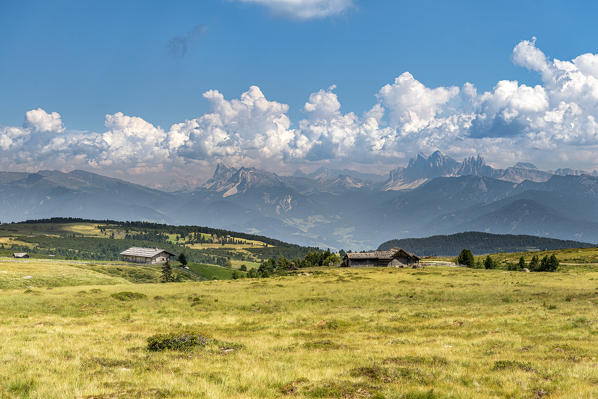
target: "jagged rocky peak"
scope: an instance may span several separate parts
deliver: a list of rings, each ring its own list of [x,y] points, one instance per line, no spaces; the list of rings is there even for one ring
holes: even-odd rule
[[[335,171],[329,168],[324,167],[320,167],[309,175],[311,178],[322,181],[332,179],[338,176],[338,175],[337,171]]]
[[[213,190],[220,191],[224,188],[229,180],[237,171],[237,169],[228,166],[223,163],[218,163],[212,176],[202,187]]]
[[[341,187],[349,189],[356,189],[361,188],[365,186],[364,182],[361,180],[348,175],[339,175],[332,183]]]
[[[276,174],[251,167],[239,167],[241,168],[228,167],[223,164],[218,164],[212,177],[206,183],[203,187],[207,189],[219,192],[223,192],[224,197],[230,196],[241,192],[245,192],[251,188],[262,187],[260,188],[279,186],[285,185],[282,181]]]
[[[236,171],[236,169],[232,167],[229,167],[223,163],[218,163],[214,172],[212,179],[215,180],[228,180]]]
[[[539,169],[533,163],[525,162],[519,162],[514,165],[515,168],[534,169]]]
[[[390,171],[389,178],[385,184],[385,190],[397,190],[414,188],[433,178],[444,176],[451,176],[459,168],[460,163],[452,158],[443,154],[439,151],[436,151],[428,157],[420,153],[416,158],[410,159],[407,166],[398,168]]]
[[[472,175],[477,176],[484,176],[491,177],[496,174],[494,169],[490,166],[486,164],[484,159],[479,155],[464,159],[455,173],[455,175],[460,176]]]
[[[459,164],[457,161],[450,157],[446,156],[439,151],[436,151],[428,157],[420,153],[415,159],[410,159],[408,166],[404,169],[409,170],[430,171],[436,171],[444,173],[453,169]]]
[[[583,175],[598,176],[598,172],[596,171],[589,171],[577,169],[565,168],[558,168],[554,173],[555,175],[562,176],[579,176]]]

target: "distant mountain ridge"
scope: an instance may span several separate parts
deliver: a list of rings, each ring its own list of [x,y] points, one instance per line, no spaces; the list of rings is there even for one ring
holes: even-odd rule
[[[555,172],[544,171],[540,170],[534,165],[530,163],[520,162],[513,166],[505,169],[496,169],[486,163],[481,156],[466,158],[460,162],[442,154],[439,150],[427,157],[421,154],[414,159],[410,160],[406,167],[400,167],[391,171],[384,187],[388,190],[395,190],[412,189],[434,178],[441,177],[476,176],[490,177],[501,180],[518,183],[528,180],[536,182],[544,182],[554,175],[589,175],[598,176],[597,172],[588,172],[570,169],[559,169]]]
[[[312,173],[298,173],[286,176],[250,167],[231,167],[221,164],[216,166],[212,177],[202,186],[192,191],[166,192],[84,171],[41,171],[34,173],[0,172],[0,221],[6,222],[55,217],[78,217],[92,219],[139,220],[172,224],[193,224],[274,237],[303,245],[337,249],[359,249],[372,248],[389,238],[420,237],[474,230],[491,233],[532,235],[587,242],[598,242],[598,177],[581,173],[551,173],[538,170],[534,165],[521,163],[505,169],[493,169],[480,156],[458,161],[437,152],[428,157],[420,154],[405,167],[392,170],[386,182],[382,178],[345,169],[339,170],[322,168]]]

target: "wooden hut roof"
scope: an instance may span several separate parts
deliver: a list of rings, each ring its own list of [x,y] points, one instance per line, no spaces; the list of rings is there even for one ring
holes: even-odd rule
[[[135,256],[139,257],[152,258],[164,252],[172,256],[176,256],[169,252],[162,249],[154,248],[150,248],[132,247],[120,253],[120,255],[127,256]]]
[[[400,248],[396,247],[386,251],[377,251],[358,253],[347,253],[346,256],[350,259],[374,259],[391,260],[398,255],[401,254],[406,257],[419,260],[420,258],[416,255],[410,253]]]

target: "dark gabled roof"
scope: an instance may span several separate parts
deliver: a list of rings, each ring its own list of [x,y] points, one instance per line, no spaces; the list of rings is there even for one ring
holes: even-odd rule
[[[150,248],[132,247],[120,253],[120,255],[133,256],[151,258],[158,255],[163,252],[168,254],[171,256],[176,256],[169,252],[162,249],[154,248]]]
[[[347,253],[346,256],[349,259],[370,259],[391,260],[398,255],[402,254],[406,257],[418,260],[421,258],[416,255],[412,254],[400,248],[395,247],[387,251],[378,251],[359,253]]]

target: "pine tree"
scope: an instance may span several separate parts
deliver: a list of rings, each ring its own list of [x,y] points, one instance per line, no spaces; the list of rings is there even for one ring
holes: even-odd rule
[[[540,267],[539,265],[538,271],[548,271],[548,264],[549,260],[548,256],[544,256],[541,260],[540,263]]]
[[[185,266],[187,265],[187,261],[186,257],[184,253],[180,253],[178,257],[178,261],[182,264],[181,265]]]
[[[484,268],[487,269],[494,269],[496,266],[495,262],[493,260],[490,256],[487,256],[484,261]]]
[[[551,270],[548,270],[553,272],[557,270],[560,264],[560,263],[556,256],[553,254],[550,258],[550,266]]]
[[[166,283],[174,281],[174,278],[172,273],[172,269],[168,261],[163,265],[162,270],[162,277],[161,282]]]
[[[525,268],[526,268],[526,264],[525,260],[523,256],[521,256],[519,260],[519,269],[522,270]]]
[[[467,249],[463,249],[459,255],[457,259],[457,263],[461,265],[464,265],[468,267],[474,267],[475,261],[474,262],[474,257],[471,251]]]
[[[540,267],[540,263],[539,259],[537,255],[534,255],[531,260],[529,264],[529,267],[530,271],[539,271]]]

